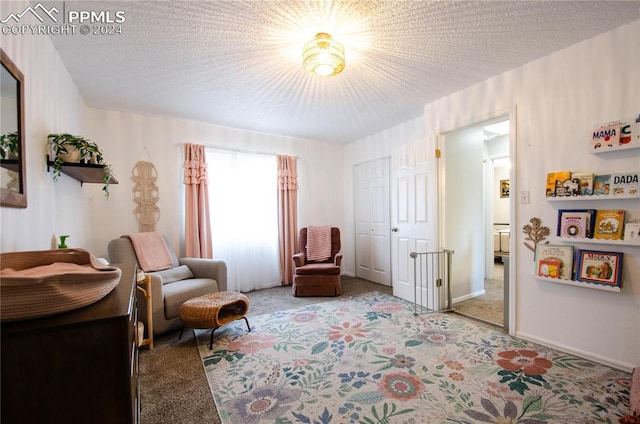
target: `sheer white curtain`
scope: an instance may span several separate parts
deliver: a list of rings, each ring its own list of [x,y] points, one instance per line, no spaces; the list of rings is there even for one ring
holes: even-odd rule
[[[279,258],[277,198],[277,157],[271,156],[221,150],[207,149],[206,160],[208,164],[210,212],[213,249],[216,258],[226,261],[228,272],[228,289],[234,291],[247,291],[281,285]]]

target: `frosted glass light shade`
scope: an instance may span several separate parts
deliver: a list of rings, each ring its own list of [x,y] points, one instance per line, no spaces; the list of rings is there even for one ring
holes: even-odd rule
[[[328,76],[335,75],[341,72],[345,68],[344,47],[327,33],[318,33],[315,38],[304,45],[303,52],[303,64],[304,68],[313,73],[323,76]]]

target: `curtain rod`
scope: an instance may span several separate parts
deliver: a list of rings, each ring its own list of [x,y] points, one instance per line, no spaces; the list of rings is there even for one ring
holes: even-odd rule
[[[234,147],[222,146],[209,144],[181,142],[176,144],[176,146],[183,146],[187,144],[200,144],[207,148],[213,149],[224,150],[233,152],[244,153],[257,154],[261,155],[276,156],[280,153],[267,152],[256,150],[243,149]]]

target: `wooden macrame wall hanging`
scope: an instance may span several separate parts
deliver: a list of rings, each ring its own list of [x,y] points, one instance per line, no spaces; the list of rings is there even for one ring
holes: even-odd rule
[[[135,165],[132,171],[132,179],[135,184],[133,188],[134,200],[137,204],[135,211],[136,216],[139,223],[139,232],[150,232],[155,231],[155,225],[160,216],[160,209],[156,204],[159,199],[159,191],[156,184],[157,176],[157,170],[151,162],[143,161],[138,161]]]

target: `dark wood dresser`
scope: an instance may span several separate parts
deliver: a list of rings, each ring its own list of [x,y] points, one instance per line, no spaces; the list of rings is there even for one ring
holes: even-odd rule
[[[3,424],[58,423],[101,423],[118,424],[139,423],[138,352],[136,342],[137,317],[135,267],[123,264],[121,280],[113,291],[96,303],[70,312],[33,320],[1,324],[1,337],[0,353],[1,361],[1,405],[0,420]]]

